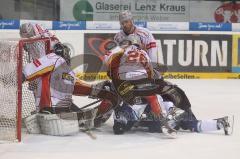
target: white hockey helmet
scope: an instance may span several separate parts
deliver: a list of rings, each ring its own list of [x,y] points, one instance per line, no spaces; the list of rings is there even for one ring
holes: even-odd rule
[[[127,20],[132,20],[133,22],[133,17],[131,12],[128,10],[127,10],[120,12],[119,17],[119,19],[120,23]]]
[[[20,27],[20,36],[23,38],[28,38],[41,35],[48,32],[49,31],[38,24],[30,23],[23,23]]]
[[[129,35],[122,40],[119,45],[122,46],[130,45],[134,45],[140,48],[142,48],[142,44],[141,40],[139,36],[135,34],[131,34]]]
[[[21,38],[28,38],[32,37],[36,35],[34,27],[34,24],[30,23],[23,23],[20,27],[20,34]]]

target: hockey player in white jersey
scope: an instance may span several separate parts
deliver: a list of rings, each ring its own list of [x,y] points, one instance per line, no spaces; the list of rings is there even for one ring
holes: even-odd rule
[[[48,30],[44,28],[38,24],[30,23],[25,23],[20,26],[20,34],[21,38],[25,38],[29,39],[34,38],[32,39],[39,38],[49,38],[50,40],[50,50],[46,50],[45,44],[40,39],[36,42],[27,44],[24,46],[26,53],[24,56],[30,56],[26,59],[29,59],[28,63],[40,58],[48,54],[53,52],[55,44],[59,42],[59,39],[53,34]],[[101,123],[106,121],[110,116],[112,112],[106,113],[108,112],[108,108],[112,106],[111,102],[107,100],[103,100],[101,103],[99,108],[97,114],[100,118],[96,118],[95,123],[96,126],[100,126]],[[39,89],[36,83],[39,83],[39,78],[35,80],[31,80],[29,84],[29,89],[33,91],[34,95],[37,96]],[[100,114],[104,114],[104,116],[102,115]]]
[[[114,39],[117,43],[121,43],[127,36],[132,35],[138,36],[141,42],[141,46],[143,50],[147,53],[149,58],[150,58],[152,65],[153,68],[155,69],[159,69],[159,65],[157,61],[157,50],[156,41],[151,33],[148,29],[140,27],[134,25],[133,18],[133,17],[130,11],[124,11],[119,14],[119,20],[121,27],[122,30],[115,35]],[[103,110],[108,110],[109,106],[108,105],[110,104],[106,103],[102,103],[101,109],[101,111],[103,115],[105,111]]]
[[[36,39],[40,38],[49,38],[50,40],[50,51],[49,49],[46,53],[45,46],[45,45],[43,41],[39,41],[35,42],[32,44],[27,44],[24,46],[25,50],[26,51],[30,54],[31,58],[30,61],[34,59],[40,58],[48,53],[53,52],[53,46],[60,41],[59,40],[59,39],[47,29],[38,24],[32,23],[22,23],[20,27],[20,37],[23,38],[27,39],[32,38]]]
[[[53,48],[55,45],[55,44],[59,43],[59,39],[47,29],[46,29],[42,26],[36,23],[32,23],[28,22],[29,23],[25,23],[21,24],[19,31],[20,37],[26,39],[39,39],[36,41],[31,43],[27,43],[23,46],[25,51],[23,55],[23,56],[28,60],[23,62],[27,62],[22,64],[24,64],[28,63],[33,62],[33,60],[38,59],[52,52],[53,52]],[[34,94],[35,97],[36,95],[37,87],[36,82],[37,84],[39,79],[35,79],[37,80],[30,81],[28,84],[28,89],[32,91]],[[46,38],[44,39],[48,38],[49,39],[50,47],[47,47],[47,43],[43,40],[42,39]]]
[[[82,110],[77,107],[72,101],[72,95],[83,96],[91,96],[103,99],[103,98],[109,100],[110,102],[115,100],[114,105],[117,105],[117,98],[110,92],[97,87],[97,85],[90,85],[82,81],[75,77],[75,75],[71,69],[70,65],[70,61],[69,48],[61,43],[59,43],[54,46],[54,52],[41,57],[26,65],[23,70],[23,79],[29,81],[33,80],[38,79],[37,88],[35,96],[36,105],[38,108],[38,112],[43,113],[57,114],[65,112],[77,112],[78,120],[83,118],[88,115],[84,114]],[[69,135],[69,130],[59,133],[59,129],[49,132],[49,129],[52,130],[54,129],[48,127],[48,129],[44,129],[44,133],[52,135]],[[55,122],[51,127],[64,127],[62,126],[68,127],[74,124],[66,125],[65,124],[58,126],[59,122]],[[94,114],[91,116],[92,122],[98,109],[94,109],[89,112]],[[75,122],[75,127],[74,130],[78,130]],[[42,122],[46,124],[46,121]],[[45,128],[46,126],[40,127]]]
[[[112,81],[114,86],[121,97],[123,101],[131,105],[133,103],[136,96],[132,91],[133,89],[137,88],[137,89],[143,86],[153,79],[153,69],[151,64],[151,60],[146,52],[142,48],[141,42],[139,36],[132,34],[124,39],[120,44],[120,46],[113,47],[105,56],[105,62],[108,67],[108,74]],[[151,111],[154,117],[159,121],[159,120],[163,123],[162,127],[163,131],[169,135],[175,136],[175,132],[168,126],[166,120],[165,115],[161,108],[160,104],[156,95],[154,94],[144,95],[143,99],[145,99],[150,103]]]
[[[121,28],[121,31],[117,33],[114,37],[114,40],[119,43],[130,34],[134,34],[134,35],[138,36],[141,41],[142,47],[147,53],[153,64],[154,64],[153,67],[158,67],[158,63],[157,58],[158,55],[157,50],[158,52],[156,41],[152,34],[148,29],[134,25],[134,20],[131,12],[127,10],[125,10],[119,14],[119,20]]]

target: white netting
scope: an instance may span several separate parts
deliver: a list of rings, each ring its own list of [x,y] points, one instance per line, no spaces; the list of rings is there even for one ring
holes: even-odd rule
[[[17,64],[19,48],[19,40],[12,41],[14,40],[0,40],[0,140],[17,140],[17,113],[18,115],[17,108],[18,98],[17,93],[18,89],[17,80]],[[27,63],[31,62],[33,58],[32,53],[35,53],[34,57],[39,57],[45,54],[46,48],[44,40],[31,40],[33,41],[28,41],[24,43],[24,48],[19,49],[28,51],[23,51],[23,67]],[[33,92],[29,90],[29,84],[30,83],[26,82],[22,84],[22,115],[21,113],[22,119],[26,117],[36,110],[34,96]],[[36,55],[38,51],[40,55]]]
[[[17,58],[14,57],[16,57],[18,42],[14,41],[1,41],[0,44],[0,102],[0,137],[2,140],[15,139],[16,139],[16,118],[17,98]]]

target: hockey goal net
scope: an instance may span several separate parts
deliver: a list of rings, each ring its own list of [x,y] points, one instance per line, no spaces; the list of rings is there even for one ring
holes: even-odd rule
[[[44,54],[48,54],[50,51],[50,42],[49,38],[37,38],[39,39],[18,40],[0,39],[0,141],[21,141],[21,137],[22,131],[21,132],[22,124],[22,120],[31,114],[31,112],[36,111],[34,96],[33,92],[29,88],[29,83],[27,82],[22,83],[22,70],[24,66],[28,63],[30,63],[33,59],[38,58]]]

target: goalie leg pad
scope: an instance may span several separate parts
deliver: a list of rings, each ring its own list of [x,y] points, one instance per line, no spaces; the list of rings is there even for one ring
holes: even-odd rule
[[[191,104],[188,98],[185,93],[182,89],[175,85],[167,85],[169,86],[165,86],[160,94],[161,94],[162,98],[167,101],[172,101],[176,107],[180,108],[184,110],[189,110],[187,109],[191,108]]]
[[[77,113],[73,112],[69,113],[53,114],[38,114],[38,119],[42,133],[47,135],[60,136],[66,136],[73,135],[79,132],[79,129],[77,117]]]
[[[37,114],[32,114],[34,115],[31,115],[27,117],[24,119],[24,123],[26,127],[28,133],[31,134],[40,134],[41,132],[39,123],[37,119]]]

